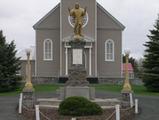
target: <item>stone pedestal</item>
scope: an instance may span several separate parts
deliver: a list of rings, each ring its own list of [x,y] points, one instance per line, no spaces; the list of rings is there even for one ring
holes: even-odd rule
[[[23,92],[23,103],[26,107],[31,108],[35,107],[34,106],[35,97],[34,96],[34,89],[30,89],[24,88],[22,94]]]
[[[87,80],[86,76],[87,76],[85,68],[81,65],[76,65],[72,66],[69,70],[69,73],[68,80],[65,85],[66,86],[89,86],[89,82]]]
[[[95,97],[95,89],[91,87],[89,87],[89,82],[88,82],[86,77],[87,77],[85,65],[85,55],[84,57],[85,47],[84,49],[86,42],[82,39],[79,40],[70,40],[69,45],[71,46],[70,50],[71,58],[71,66],[68,70],[68,80],[65,85],[65,87],[61,88],[60,91],[60,99],[62,100],[68,97],[75,96],[79,96],[84,97],[88,99],[94,99]]]
[[[83,86],[67,86],[63,88],[60,88],[60,99],[62,100],[69,97],[74,96],[79,96],[84,97],[90,100],[94,100],[95,98],[95,88],[86,86],[81,87]]]
[[[31,108],[35,107],[34,106],[34,97],[35,99],[34,94],[33,92],[23,92],[23,103],[26,107]]]
[[[31,83],[32,78],[31,75],[32,77],[31,73],[31,69],[30,56],[30,51],[31,53],[30,49],[27,49],[26,52],[27,57],[26,72],[26,80],[25,87],[24,87],[22,92],[23,94],[23,102],[26,107],[33,108],[34,106],[34,90],[32,82]]]
[[[128,93],[130,92],[123,92],[121,93],[122,95],[122,106],[123,108],[130,107],[130,105],[133,100],[133,93],[132,92]],[[130,94],[132,94],[132,101],[131,101],[130,97]]]
[[[70,50],[71,49],[70,53],[71,55],[71,66],[68,71],[68,80],[66,84],[66,86],[89,86],[89,82],[86,80],[87,74],[86,75],[85,61],[85,57],[84,53],[85,51],[84,47],[86,43],[85,42],[85,41],[81,39],[82,40],[71,40],[69,43],[70,47],[71,46]]]
[[[128,101],[129,103],[130,99],[130,93],[125,93],[127,92],[123,93],[125,92],[120,93],[122,94],[122,100],[124,101]]]

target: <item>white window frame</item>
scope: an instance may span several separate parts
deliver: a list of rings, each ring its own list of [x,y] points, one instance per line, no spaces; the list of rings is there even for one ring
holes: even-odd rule
[[[50,39],[45,39],[43,43],[43,60],[45,61],[49,61],[53,60],[53,41]],[[46,48],[45,50],[46,46],[45,47],[46,43],[45,45],[46,42],[49,41],[51,44],[51,52],[50,50],[51,54],[51,58],[46,58],[46,50],[45,52]]]
[[[115,61],[114,56],[114,41],[111,39],[109,39],[105,41],[105,61],[113,61],[111,62]],[[108,42],[111,42],[112,44],[112,59],[108,59],[108,54],[107,50]]]

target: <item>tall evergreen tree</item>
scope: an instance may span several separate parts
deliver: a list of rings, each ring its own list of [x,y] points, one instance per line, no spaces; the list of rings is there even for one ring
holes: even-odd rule
[[[144,71],[143,76],[143,80],[144,84],[149,91],[151,91],[158,92],[159,90],[159,15],[158,18],[154,26],[154,29],[152,30],[150,30],[150,35],[148,35],[149,41],[144,44],[144,45],[146,48],[144,58],[143,65]]]
[[[16,47],[13,40],[11,43],[7,43],[2,31],[0,31],[0,92],[3,92],[12,90],[16,89],[18,85],[18,80],[19,82],[20,78],[17,74],[20,69],[20,58],[17,58],[16,55],[17,51],[16,50],[15,51]]]

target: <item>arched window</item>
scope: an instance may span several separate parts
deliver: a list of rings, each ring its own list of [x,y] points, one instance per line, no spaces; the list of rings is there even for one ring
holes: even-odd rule
[[[105,46],[105,61],[114,61],[114,41],[110,39],[108,39],[107,41],[106,39]]]
[[[43,47],[44,47],[43,51],[44,49],[44,60],[52,60],[53,58],[53,43],[51,39],[45,39],[44,42]]]

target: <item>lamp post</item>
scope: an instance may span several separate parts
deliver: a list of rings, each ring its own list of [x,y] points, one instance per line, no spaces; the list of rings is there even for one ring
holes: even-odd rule
[[[28,107],[31,108],[35,107],[34,106],[34,90],[33,85],[31,81],[32,77],[31,73],[31,69],[30,56],[31,51],[32,50],[28,49],[26,51],[27,58],[26,69],[26,80],[25,87],[23,89],[23,104]]]
[[[122,98],[124,102],[125,100],[125,105],[123,106],[129,106],[131,101],[133,101],[132,94],[133,93],[132,88],[130,84],[129,77],[129,69],[128,71],[129,57],[130,51],[128,50],[125,51],[126,58],[124,59],[126,59],[125,72],[125,77],[123,85],[123,88],[121,92],[122,94]]]
[[[132,92],[132,88],[129,81],[129,69],[128,71],[129,57],[130,51],[128,50],[126,51],[125,52],[126,57],[125,60],[126,58],[125,72],[125,78],[123,87],[122,92],[123,93],[131,93]]]
[[[34,89],[31,81],[32,77],[31,73],[31,69],[30,56],[31,51],[32,50],[28,49],[26,51],[27,60],[26,69],[26,81],[25,86],[23,90],[25,92],[29,92],[34,91]]]

